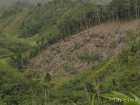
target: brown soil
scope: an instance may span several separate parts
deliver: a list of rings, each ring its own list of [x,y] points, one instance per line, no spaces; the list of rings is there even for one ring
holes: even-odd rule
[[[49,71],[52,75],[65,74],[69,73],[71,74],[75,74],[90,69],[98,63],[99,62],[96,62],[88,63],[79,59],[79,56],[86,54],[99,54],[102,56],[102,60],[104,60],[108,58],[114,54],[117,54],[123,47],[125,43],[125,39],[126,39],[125,33],[129,31],[135,31],[140,29],[140,20],[134,20],[136,21],[124,22],[123,23],[117,22],[111,22],[102,24],[89,29],[65,39],[61,40],[54,44],[50,46],[35,57],[31,60],[29,67],[30,68],[40,69],[42,70]],[[66,71],[66,67],[68,70],[68,67],[70,71]]]

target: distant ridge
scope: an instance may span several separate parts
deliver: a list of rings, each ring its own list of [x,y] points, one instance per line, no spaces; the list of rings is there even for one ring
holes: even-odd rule
[[[6,8],[12,6],[17,2],[19,2],[19,1],[28,3],[35,4],[39,2],[44,2],[53,1],[51,0],[0,0],[0,8]],[[110,0],[81,0],[87,2],[91,2],[99,4],[106,4],[112,1]],[[75,1],[77,0],[72,0]]]

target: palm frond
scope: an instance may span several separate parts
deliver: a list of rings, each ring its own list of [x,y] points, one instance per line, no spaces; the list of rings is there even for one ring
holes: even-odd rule
[[[119,92],[113,92],[109,94],[103,94],[102,97],[103,97],[110,100],[111,101],[115,102],[116,103],[121,103],[121,102],[125,104],[123,105],[140,105],[139,100],[140,99],[136,96],[131,94],[134,98],[132,98],[126,95]]]
[[[134,94],[130,92],[130,94],[134,97],[135,101],[139,103],[140,105],[140,98],[135,95]]]

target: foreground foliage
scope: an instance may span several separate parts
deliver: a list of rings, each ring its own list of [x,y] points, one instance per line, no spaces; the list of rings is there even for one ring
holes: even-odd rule
[[[111,101],[118,103],[124,103],[124,105],[140,105],[140,99],[138,97],[131,93],[130,94],[133,98],[130,97],[118,92],[113,92],[109,94],[105,94],[101,96],[103,97],[110,100]]]

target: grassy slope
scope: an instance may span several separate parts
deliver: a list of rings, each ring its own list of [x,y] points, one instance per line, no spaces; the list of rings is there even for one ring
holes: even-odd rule
[[[4,45],[4,48],[1,47],[0,48],[1,51],[2,49],[1,53],[0,57],[1,56],[4,54],[5,56],[5,53],[2,54],[2,52],[5,52],[4,49],[7,51],[9,49],[6,47],[13,46],[13,47],[19,44],[20,43],[24,44],[22,45],[27,45],[27,44],[31,45],[35,45],[35,40],[34,36],[33,38],[21,38],[20,35],[21,37],[20,33],[21,35],[20,30],[20,25],[23,19],[25,18],[26,14],[23,12],[16,12],[18,13],[14,13],[9,16],[4,17],[0,18],[0,28],[1,36],[0,34],[1,40],[1,45]],[[10,50],[9,53],[11,53]]]
[[[20,27],[19,27],[24,18],[25,18],[26,14],[25,12],[18,12],[11,14],[7,16],[1,17],[0,18],[0,62],[3,62],[1,63],[0,63],[0,67],[2,67],[5,65],[1,64],[3,63],[8,66],[9,66],[9,57],[14,54],[18,52],[25,51],[30,48],[30,47],[35,45],[36,43],[36,36],[31,38],[24,38],[20,37],[21,35],[19,34],[21,34],[19,30],[20,30]],[[19,49],[18,47],[19,43],[22,47],[19,46]],[[11,68],[13,68],[12,65]],[[26,50],[23,50],[24,49]]]

